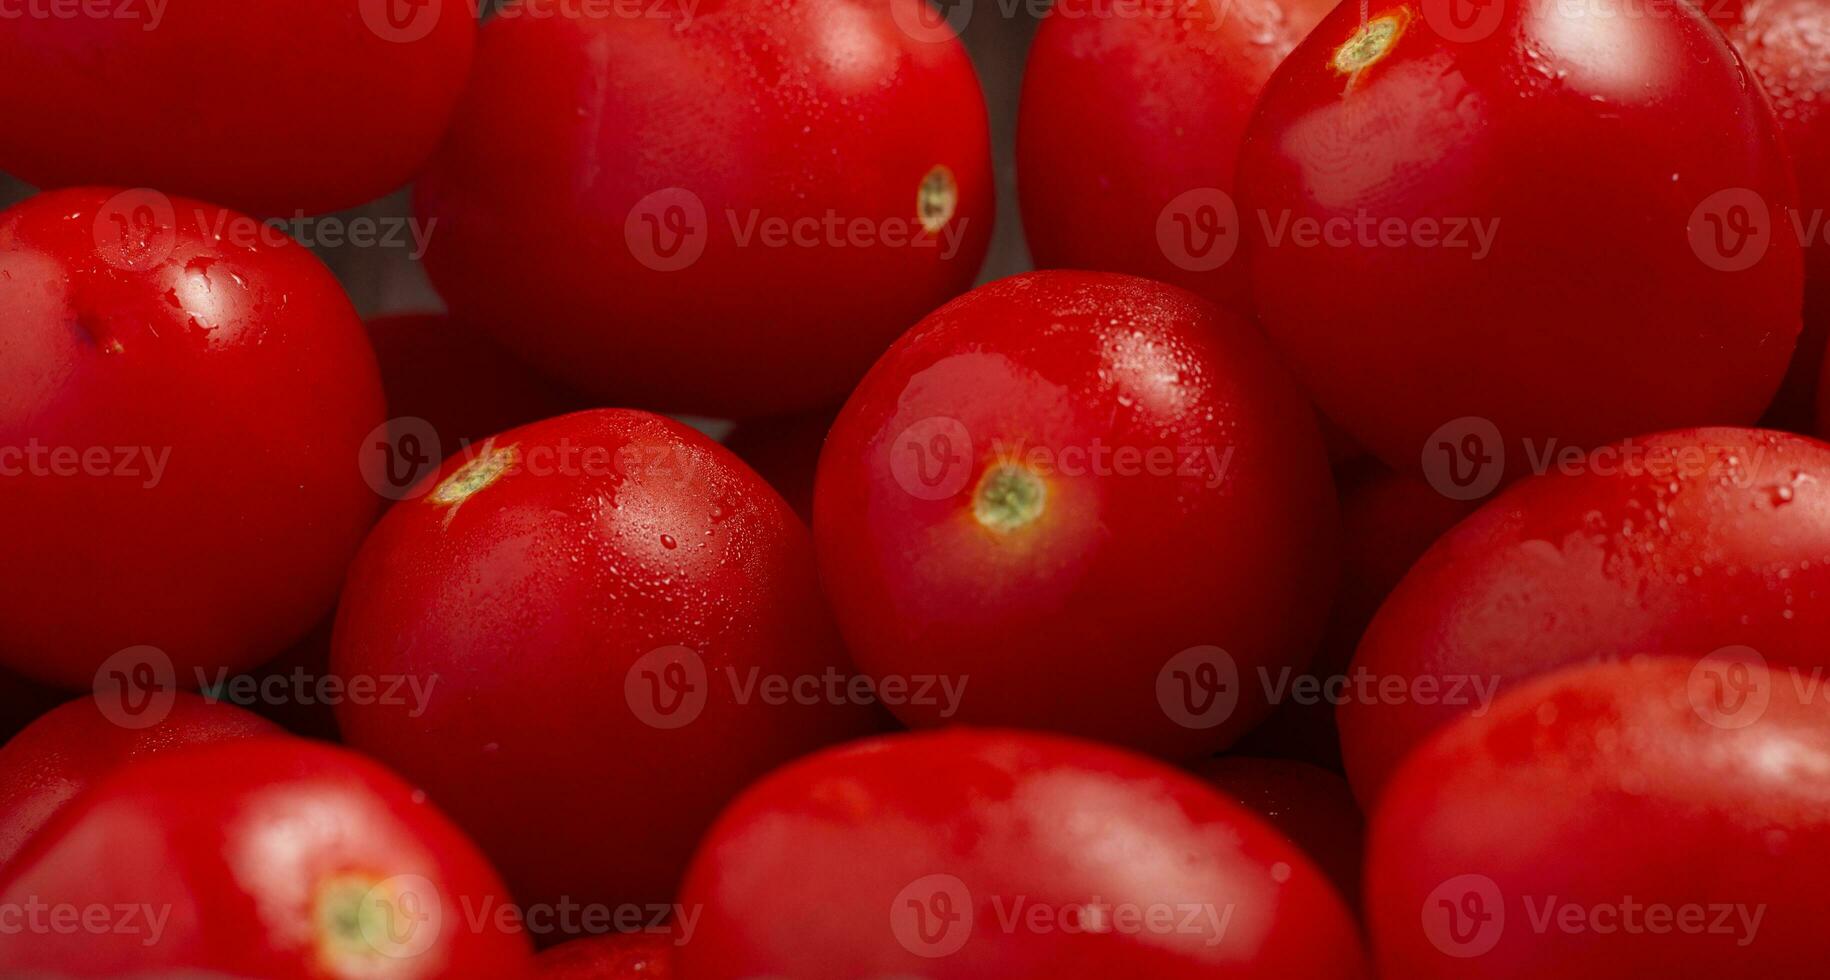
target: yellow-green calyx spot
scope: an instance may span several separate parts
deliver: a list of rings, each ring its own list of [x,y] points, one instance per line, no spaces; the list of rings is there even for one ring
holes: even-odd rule
[[[983,526],[998,533],[1010,533],[1035,522],[1044,512],[1047,494],[1046,483],[1036,474],[1025,467],[1001,464],[987,470],[979,482],[973,498],[974,517]]]
[[[434,505],[449,506],[460,504],[499,479],[513,468],[520,458],[516,444],[498,448],[491,443],[484,443],[476,456],[448,476],[435,487],[428,498]]]
[[[1376,17],[1361,25],[1334,53],[1331,64],[1336,71],[1347,74],[1359,73],[1382,59],[1391,51],[1402,34],[1408,21],[1408,14],[1403,8]]]
[[[923,178],[918,188],[917,207],[918,218],[925,231],[930,234],[938,234],[954,216],[958,201],[958,185],[953,172],[944,165],[936,165]]]

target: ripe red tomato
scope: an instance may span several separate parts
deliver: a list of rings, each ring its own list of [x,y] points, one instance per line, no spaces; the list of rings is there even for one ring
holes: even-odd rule
[[[1414,472],[1425,453],[1460,452],[1522,475],[1529,451],[1551,440],[1587,447],[1677,426],[1749,423],[1758,418],[1777,388],[1799,330],[1803,260],[1786,223],[1794,184],[1766,102],[1723,37],[1687,5],[1650,0],[1597,0],[1595,5],[1528,0],[1515,3],[1374,6],[1364,26],[1358,4],[1340,5],[1274,73],[1249,126],[1237,173],[1257,306],[1265,327],[1326,414],[1391,466]]]
[[[78,798],[27,847],[0,885],[0,906],[13,911],[13,928],[0,931],[0,971],[7,975],[166,976],[198,971],[277,978],[366,977],[520,977],[531,972],[532,959],[524,933],[498,928],[494,911],[510,900],[501,882],[467,839],[418,792],[366,758],[319,743],[285,738],[239,741],[162,755],[122,767]]]
[[[791,976],[798,980],[903,975],[944,978],[1067,976],[1350,978],[1363,975],[1356,925],[1323,874],[1276,830],[1183,772],[1103,746],[1050,736],[992,731],[956,730],[885,738],[820,753],[781,769],[746,791],[722,814],[694,858],[681,903],[701,911],[695,935],[680,950],[681,973],[698,979]]]
[[[378,501],[355,465],[362,441],[384,418],[373,352],[336,279],[308,251],[239,214],[154,192],[81,189],[41,194],[0,215],[0,513],[8,515],[7,560],[0,569],[0,663],[25,675],[71,688],[88,688],[106,657],[145,644],[165,652],[180,687],[198,686],[197,671],[252,666],[278,653],[330,609],[347,563],[376,514]]]
[[[1122,275],[1042,271],[987,285],[942,308],[898,342],[871,371],[838,417],[820,462],[814,517],[822,576],[850,650],[865,673],[929,693],[889,705],[909,725],[994,724],[1061,730],[1186,759],[1224,747],[1269,711],[1259,672],[1307,665],[1334,582],[1336,506],[1313,413],[1253,326],[1182,290]]]
[[[459,0],[340,0],[323,3],[248,4],[239,0],[186,0],[182,3],[116,4],[107,16],[11,16],[0,19],[0,58],[12,82],[0,94],[0,169],[41,187],[103,184],[151,186],[265,215],[323,212],[358,205],[404,185],[433,150],[453,111],[470,65],[476,29],[470,5]]]
[[[972,283],[989,243],[993,195],[986,112],[971,63],[955,37],[921,30],[926,0],[726,0],[687,17],[592,17],[559,0],[526,0],[509,5],[483,28],[476,74],[447,142],[417,185],[417,211],[438,224],[426,257],[428,271],[455,313],[487,326],[540,367],[619,403],[734,418],[813,410],[836,402],[899,332]]]
[[[1399,772],[1372,820],[1368,848],[1366,909],[1380,975],[1410,978],[1565,978],[1814,976],[1822,972],[1822,926],[1830,911],[1821,872],[1830,862],[1830,708],[1812,675],[1745,662],[1639,657],[1634,661],[1560,671],[1506,695],[1490,715],[1458,721],[1417,751]]]
[[[1775,234],[1797,234],[1805,244],[1806,280],[1804,327],[1786,379],[1767,419],[1773,424],[1802,429],[1808,425],[1830,334],[1830,186],[1830,64],[1830,9],[1817,0],[1701,0],[1696,6],[1719,25],[1769,96],[1799,185],[1799,210],[1793,222],[1774,228]]]
[[[1342,574],[1321,645],[1307,674],[1324,685],[1310,691],[1290,684],[1272,716],[1245,736],[1239,750],[1302,759],[1338,770],[1341,766],[1340,742],[1334,714],[1342,689],[1334,678],[1346,678],[1356,649],[1376,611],[1414,563],[1449,528],[1473,511],[1475,504],[1443,495],[1428,483],[1411,475],[1399,474],[1368,458],[1336,469],[1341,515]]]
[[[1022,217],[1031,254],[1039,267],[1096,269],[1137,274],[1191,289],[1242,313],[1249,312],[1249,284],[1243,261],[1233,261],[1240,242],[1234,190],[1234,166],[1251,109],[1274,68],[1333,6],[1332,0],[1240,0],[1141,5],[1124,0],[1062,0],[1040,22],[1025,69],[1017,142]]]
[[[527,902],[668,902],[697,838],[723,804],[750,780],[795,755],[865,731],[869,712],[822,686],[807,702],[776,697],[773,686],[806,678],[846,678],[845,658],[817,587],[809,534],[776,493],[720,446],[680,424],[646,413],[601,409],[511,429],[445,465],[429,493],[390,509],[352,566],[333,641],[333,671],[341,676],[421,678],[430,697],[337,706],[346,740],[412,777],[475,836]]]
[[[364,447],[371,454],[369,475],[391,498],[406,496],[445,458],[506,429],[582,408],[587,402],[518,361],[483,332],[441,314],[407,314],[374,318],[366,326],[375,349],[391,422],[385,445]]]
[[[1362,802],[1373,800],[1393,769],[1431,730],[1490,703],[1494,691],[1560,666],[1643,652],[1706,653],[1722,647],[1748,646],[1777,663],[1814,666],[1827,663],[1823,642],[1830,623],[1830,446],[1802,437],[1751,429],[1716,428],[1661,434],[1566,460],[1566,470],[1522,482],[1459,524],[1420,559],[1379,612],[1359,646],[1352,669],[1374,681],[1342,705],[1338,715],[1349,776]]]
[[[8,864],[33,834],[89,785],[110,772],[136,760],[195,745],[281,734],[280,728],[247,711],[186,693],[177,693],[166,710],[137,718],[105,711],[94,696],[69,701],[43,715],[0,747],[0,868]]]
[[[823,411],[785,418],[754,420],[738,423],[724,441],[724,445],[769,482],[804,520],[811,523],[815,482],[819,457],[834,417],[831,411]]]
[[[615,933],[571,940],[542,952],[537,958],[538,976],[546,980],[672,980],[677,976],[674,966],[677,956],[677,935],[671,932],[639,932],[635,933]]]
[[[1338,774],[1300,761],[1230,755],[1206,760],[1192,767],[1195,773],[1213,785],[1222,795],[1261,816],[1312,859],[1328,875],[1349,903],[1358,903],[1364,822],[1348,783]]]

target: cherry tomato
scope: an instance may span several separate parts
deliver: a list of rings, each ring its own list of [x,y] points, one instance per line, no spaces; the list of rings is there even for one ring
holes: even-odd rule
[[[1341,513],[1342,574],[1321,646],[1307,675],[1323,684],[1334,683],[1338,687],[1299,691],[1294,682],[1284,687],[1280,705],[1268,720],[1247,734],[1239,747],[1242,751],[1308,760],[1338,771],[1342,764],[1334,709],[1343,690],[1336,679],[1346,677],[1358,644],[1378,609],[1413,564],[1447,530],[1474,510],[1475,504],[1443,495],[1428,483],[1413,476],[1399,474],[1368,458],[1336,469]]]
[[[1520,476],[1532,449],[1554,441],[1588,447],[1668,427],[1752,423],[1771,401],[1799,333],[1803,259],[1786,217],[1795,200],[1789,167],[1767,103],[1724,38],[1687,5],[1650,1],[1475,3],[1403,2],[1337,7],[1273,74],[1249,126],[1238,169],[1241,221],[1247,228],[1256,307],[1268,332],[1327,415],[1395,469],[1415,471],[1422,456],[1475,443],[1476,457]]]
[[[533,960],[522,932],[498,928],[494,911],[510,901],[499,879],[464,836],[411,787],[362,756],[306,740],[279,738],[231,742],[153,757],[118,769],[75,800],[33,840],[0,884],[0,905],[17,912],[17,929],[0,930],[0,970],[10,976],[55,974],[79,976],[175,975],[182,971],[277,978],[517,977],[529,974]]]
[[[1213,785],[1222,795],[1264,818],[1318,864],[1349,902],[1359,901],[1363,819],[1348,784],[1340,775],[1300,761],[1225,755],[1196,764],[1192,771]]]
[[[1260,977],[1361,977],[1361,953],[1353,921],[1321,871],[1272,827],[1189,776],[1154,761],[1095,744],[1036,734],[958,729],[945,732],[887,737],[820,753],[781,769],[745,792],[720,817],[694,858],[681,901],[701,913],[696,933],[680,950],[681,974],[700,979],[789,976],[802,980],[902,975],[944,978],[1035,976]]]
[[[1830,709],[1805,673],[1736,660],[1639,658],[1557,672],[1505,695],[1490,715],[1458,721],[1418,750],[1399,772],[1372,820],[1368,848],[1366,909],[1380,975],[1409,978],[1564,978],[1814,976],[1822,970],[1822,927],[1830,908],[1820,874],[1830,863],[1830,791],[1824,774],[1830,754]]]
[[[989,243],[993,193],[986,111],[971,63],[952,33],[922,29],[934,16],[923,0],[733,0],[667,17],[591,17],[563,0],[527,0],[509,5],[483,28],[476,73],[447,142],[417,185],[417,210],[438,225],[426,256],[428,271],[455,313],[487,326],[534,363],[592,393],[647,407],[726,417],[749,417],[817,409],[835,403],[897,334],[972,283]]]
[[[542,952],[538,958],[539,976],[545,980],[671,980],[677,975],[674,968],[679,940],[674,932],[640,932],[636,933],[616,933],[571,940]]]
[[[1242,0],[1139,4],[1124,0],[1062,0],[1040,22],[1025,69],[1017,140],[1022,216],[1030,251],[1039,267],[1096,269],[1137,274],[1194,290],[1241,313],[1249,313],[1249,284],[1242,261],[1234,261],[1240,234],[1233,198],[1235,161],[1252,107],[1274,68],[1333,6],[1332,0]]]
[[[0,747],[0,867],[6,866],[34,833],[94,781],[117,768],[145,757],[197,745],[279,734],[281,729],[249,712],[187,693],[177,693],[164,710],[138,716],[104,710],[93,696],[69,701],[45,714]]]
[[[803,519],[811,523],[815,481],[819,456],[834,417],[832,412],[816,412],[794,417],[740,422],[724,440],[724,445],[767,480]]]
[[[1392,770],[1430,731],[1461,715],[1487,707],[1496,691],[1560,666],[1642,652],[1707,653],[1721,647],[1748,646],[1781,664],[1825,665],[1824,638],[1830,622],[1830,446],[1802,437],[1752,429],[1714,428],[1661,434],[1562,459],[1552,473],[1521,482],[1451,530],[1420,559],[1376,615],[1356,654],[1352,672],[1369,680],[1338,712],[1348,774],[1362,802],[1374,800]]]
[[[1825,223],[1830,217],[1830,117],[1824,106],[1830,99],[1830,10],[1815,0],[1703,0],[1695,5],[1719,25],[1769,96],[1799,185],[1799,210],[1790,223],[1774,228],[1774,234],[1797,234],[1805,243],[1806,279],[1804,327],[1785,382],[1768,417],[1769,423],[1802,430],[1808,425],[1830,331],[1830,226]]]
[[[483,332],[440,314],[404,314],[375,318],[366,325],[377,356],[389,413],[396,428],[394,450],[403,455],[419,452],[414,461],[430,465],[485,438],[514,427],[581,408],[586,402],[517,361]]]
[[[719,445],[681,424],[641,412],[600,409],[509,430],[444,465],[430,492],[389,510],[351,569],[332,645],[337,675],[421,679],[430,697],[339,704],[338,719],[347,740],[412,777],[474,834],[526,902],[637,903],[669,901],[695,841],[722,805],[749,781],[795,755],[867,730],[870,715],[845,696],[848,667],[817,585],[809,534],[777,494]]]
[[[169,664],[178,686],[198,687],[200,672],[250,667],[280,652],[330,610],[347,563],[374,517],[379,500],[362,479],[357,455],[364,438],[384,420],[374,355],[340,285],[309,251],[242,215],[155,192],[82,189],[41,194],[0,215],[0,491],[0,511],[8,518],[8,559],[0,569],[0,663],[25,675],[70,688],[88,688],[106,659],[134,646],[163,651],[139,662]]]
[[[112,16],[10,16],[0,20],[0,57],[12,82],[0,94],[0,169],[42,188],[89,184],[139,185],[207,199],[259,214],[315,213],[358,205],[402,186],[432,152],[453,111],[470,64],[476,29],[470,6],[458,0],[332,0],[315,3],[246,3],[239,0],[187,0],[183,3],[122,4],[109,8]]]
[[[1312,411],[1252,325],[1180,289],[1122,275],[1041,271],[987,285],[942,308],[897,343],[871,371],[838,417],[821,459],[814,513],[822,576],[850,649],[863,672],[913,692],[889,707],[909,725],[1002,724],[1066,731],[1185,759],[1221,749],[1269,711],[1258,672],[1307,666],[1334,583],[1336,515],[1331,482]]]

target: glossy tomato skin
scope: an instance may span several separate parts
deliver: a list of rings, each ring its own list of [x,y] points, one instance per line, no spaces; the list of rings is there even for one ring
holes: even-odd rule
[[[1551,674],[1504,696],[1490,715],[1459,720],[1421,748],[1401,769],[1370,825],[1366,909],[1380,975],[1413,978],[1543,978],[1811,976],[1821,972],[1821,925],[1829,912],[1820,873],[1830,859],[1830,787],[1822,763],[1830,753],[1830,704],[1810,695],[1805,672],[1748,664],[1745,676],[1721,671],[1695,658],[1664,657],[1573,668]]]
[[[4,868],[34,834],[89,785],[122,766],[162,753],[232,740],[281,735],[281,729],[246,710],[180,692],[158,716],[144,716],[145,727],[127,727],[122,720],[138,725],[142,719],[105,712],[93,696],[69,701],[42,716],[0,747],[0,868]]]
[[[581,17],[573,4],[523,0],[485,24],[474,78],[449,138],[417,186],[417,211],[439,225],[425,258],[433,281],[456,314],[486,326],[540,367],[616,403],[724,417],[786,414],[835,404],[896,335],[973,282],[990,240],[993,195],[987,117],[973,66],[956,38],[907,29],[932,13],[922,0],[728,0],[683,17]]]
[[[962,728],[878,739],[830,750],[784,767],[749,789],[721,815],[696,855],[681,900],[703,910],[697,932],[681,949],[681,973],[700,979],[791,975],[802,980],[904,975],[944,978],[1035,976],[1265,977],[1350,978],[1364,975],[1355,925],[1323,873],[1275,830],[1183,772],[1109,747],[1040,734]],[[1161,917],[1165,908],[1220,911],[1230,917],[1217,929],[1210,920]],[[1103,912],[1105,928],[1081,928]]]
[[[663,932],[615,933],[571,940],[543,951],[537,958],[538,976],[544,980],[672,980],[678,975],[674,965],[678,957],[679,933]]]
[[[1720,27],[1768,94],[1798,182],[1800,208],[1796,221],[1775,232],[1802,236],[1805,244],[1806,283],[1804,327],[1786,379],[1767,418],[1768,424],[1801,430],[1808,426],[1830,332],[1830,241],[1824,219],[1830,215],[1830,75],[1830,8],[1811,0],[1708,0],[1696,5]]]
[[[411,776],[477,838],[526,902],[669,902],[694,843],[722,805],[749,781],[788,758],[866,731],[874,718],[862,706],[816,693],[812,702],[770,703],[752,683],[759,677],[844,677],[849,669],[817,585],[808,532],[766,483],[709,439],[675,422],[641,412],[598,409],[511,430],[446,463],[430,492],[389,510],[351,569],[333,640],[333,669],[339,676],[409,677],[437,684],[420,704],[339,704],[338,719],[346,740]],[[529,814],[539,814],[540,831],[529,834]]]
[[[1423,454],[1485,436],[1470,460],[1494,457],[1514,477],[1526,472],[1529,449],[1550,442],[1591,448],[1622,437],[1684,426],[1751,423],[1772,399],[1799,332],[1803,259],[1786,217],[1796,193],[1767,102],[1722,35],[1685,4],[1603,0],[1598,5],[1529,1],[1486,5],[1469,25],[1456,22],[1471,6],[1429,3],[1375,4],[1363,29],[1357,5],[1341,5],[1278,67],[1255,111],[1239,161],[1238,183],[1258,311],[1266,329],[1327,415],[1393,468],[1415,471]]]
[[[1473,511],[1476,504],[1443,495],[1431,484],[1412,475],[1398,473],[1367,457],[1335,469],[1340,504],[1342,572],[1321,645],[1307,674],[1322,681],[1347,676],[1357,645],[1383,602],[1412,566],[1442,534]],[[1298,693],[1294,687],[1271,716],[1245,736],[1240,751],[1306,760],[1338,771],[1342,764],[1338,729],[1335,723],[1335,696],[1327,689]]]
[[[384,0],[351,0],[306,4],[250,4],[234,0],[191,0],[182,4],[140,4],[111,11],[120,16],[8,17],[0,25],[0,59],[14,82],[0,96],[0,169],[40,187],[106,184],[149,187],[210,200],[262,215],[315,213],[358,205],[402,186],[430,154],[452,113],[471,61],[476,29],[470,5],[460,0],[417,0],[394,6]]]
[[[390,417],[397,425],[406,420],[422,420],[436,438],[440,456],[449,456],[502,431],[585,407],[587,401],[521,363],[481,330],[439,313],[385,315],[367,321],[367,330],[376,354]]]
[[[304,739],[250,739],[164,755],[121,768],[74,801],[26,848],[0,885],[0,897],[11,906],[132,906],[167,913],[152,938],[145,917],[105,930],[25,929],[0,935],[0,969],[13,976],[46,970],[69,976],[173,975],[186,971],[279,978],[362,977],[518,977],[530,974],[533,959],[524,933],[498,927],[494,911],[510,900],[498,877],[463,834],[409,785],[363,756]]]
[[[1431,731],[1537,674],[1583,661],[1646,652],[1706,653],[1724,647],[1749,646],[1774,662],[1810,668],[1826,663],[1822,640],[1830,619],[1830,446],[1807,438],[1763,430],[1712,428],[1662,434],[1621,444],[1635,451],[1593,456],[1581,467],[1524,480],[1455,527],[1419,560],[1378,613],[1358,648],[1352,670],[1385,683],[1402,682],[1403,695],[1350,698],[1338,712],[1347,771],[1362,802],[1371,803],[1399,761]]]
[[[1235,163],[1250,111],[1274,68],[1334,5],[1330,0],[1235,0],[1229,3],[1134,4],[1119,0],[1069,0],[1054,5],[1040,23],[1025,68],[1017,144],[1023,222],[1031,254],[1038,267],[1094,269],[1136,274],[1188,288],[1238,312],[1249,314],[1249,282],[1238,250],[1238,223],[1216,235],[1201,207],[1232,195]]]
[[[355,465],[362,441],[384,418],[374,355],[337,280],[307,250],[276,234],[258,235],[253,220],[194,201],[148,192],[79,189],[41,194],[0,215],[0,462],[14,474],[0,480],[0,510],[9,516],[8,560],[0,571],[0,663],[27,676],[73,689],[88,688],[104,659],[128,647],[151,645],[168,657],[179,687],[197,687],[199,671],[246,668],[275,655],[330,609],[347,565],[380,502]]]
[[[886,353],[844,407],[822,454],[815,501],[815,528],[823,578],[853,658],[867,675],[958,684],[958,697],[911,698],[889,707],[908,725],[997,724],[1065,731],[1184,759],[1213,752],[1268,713],[1258,670],[1303,669],[1312,653],[1335,576],[1333,489],[1312,411],[1251,325],[1182,290],[1130,276],[1040,271],[982,287],[933,314]]]
[[[1349,903],[1358,903],[1364,821],[1348,783],[1337,773],[1296,760],[1230,755],[1208,759],[1190,768],[1223,795],[1263,818],[1296,845],[1324,871]]]

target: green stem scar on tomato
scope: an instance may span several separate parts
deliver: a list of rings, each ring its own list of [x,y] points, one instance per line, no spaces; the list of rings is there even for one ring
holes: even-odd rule
[[[1001,464],[988,469],[980,481],[974,497],[974,515],[980,524],[993,531],[1007,534],[1033,523],[1044,513],[1047,497],[1047,485],[1031,470],[1013,464]]]
[[[1335,52],[1332,61],[1335,70],[1345,74],[1355,74],[1383,59],[1391,50],[1403,32],[1409,18],[1408,12],[1401,8],[1363,23]]]
[[[512,444],[497,449],[492,442],[485,444],[478,457],[465,463],[457,470],[438,484],[431,495],[431,502],[445,506],[460,504],[498,480],[516,466],[519,461],[518,445]]]

